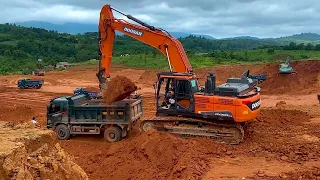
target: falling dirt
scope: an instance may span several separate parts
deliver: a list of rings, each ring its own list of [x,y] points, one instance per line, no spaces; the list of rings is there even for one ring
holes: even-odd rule
[[[85,91],[97,92],[101,90],[97,87],[91,87],[93,86],[84,88]]]
[[[137,90],[137,86],[128,78],[123,76],[116,76],[116,77],[111,79],[111,81],[107,83],[107,88],[104,93],[103,96],[104,99],[106,103],[110,104],[117,101],[122,100],[128,97],[132,93]]]
[[[6,122],[0,122],[0,139],[1,143],[0,152],[0,179],[15,179],[19,180],[30,179],[72,179],[76,180],[81,179],[88,179],[87,175],[78,165],[73,162],[73,157],[65,152],[56,141],[52,131],[32,128],[32,124],[17,124]]]

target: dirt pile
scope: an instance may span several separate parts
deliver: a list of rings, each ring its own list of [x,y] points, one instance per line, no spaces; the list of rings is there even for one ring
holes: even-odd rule
[[[195,69],[195,72],[203,85],[205,81],[205,78],[209,72],[214,72],[216,75],[218,85],[226,82],[227,78],[234,77],[239,78],[244,71],[250,70],[250,74],[255,75],[266,74],[268,79],[261,84],[263,94],[299,94],[310,93],[319,91],[320,79],[320,61],[318,60],[309,60],[307,61],[297,61],[291,62],[291,67],[292,65],[294,71],[298,73],[297,75],[277,75],[279,71],[279,63],[275,63],[254,65],[234,65],[231,67],[227,65],[215,66],[216,67]]]
[[[114,79],[113,77],[109,83],[108,81],[107,88],[103,95],[103,97],[106,103],[110,104],[110,103],[118,101],[124,99],[130,95],[133,92],[137,90],[137,86],[129,79],[127,77],[121,76],[116,76]]]
[[[19,123],[26,122],[30,122],[32,118],[32,117],[37,116],[36,112],[30,107],[22,105],[15,105],[11,106],[5,105],[1,105],[0,108],[0,121],[8,121],[21,122]]]
[[[97,155],[94,160],[92,159],[88,161],[92,163],[88,166],[97,167],[101,167],[98,172],[96,169],[88,174],[90,178],[97,179],[101,178],[110,179],[199,179],[206,173],[209,168],[209,162],[211,157],[222,156],[226,151],[222,145],[213,143],[210,139],[184,139],[165,133],[161,133],[153,131],[148,131],[148,132],[140,134],[131,141],[114,144],[104,153]]]
[[[309,180],[314,179],[320,179],[320,167],[313,167],[309,169],[306,169],[308,170],[303,169],[296,171],[288,173],[286,175],[288,179],[311,179]]]
[[[246,134],[245,141],[235,149],[243,150],[238,152],[246,154],[252,154],[266,156],[270,159],[274,159],[291,163],[300,163],[308,161],[314,161],[319,160],[320,154],[320,133],[319,129],[320,125],[314,124],[310,125],[309,122],[311,117],[308,113],[297,110],[275,109],[262,109],[261,114],[258,116],[257,121],[251,122],[246,128]]]
[[[51,131],[32,128],[26,124],[22,125],[14,125],[14,123],[0,122],[0,139],[1,143],[0,150],[0,179],[20,179],[18,180],[26,179],[30,180],[35,179],[88,179],[87,175],[78,165],[73,162],[73,158],[64,151],[55,141],[54,135]]]
[[[303,94],[308,93],[317,92],[318,84],[318,76],[320,73],[320,61],[297,61],[291,63],[292,69],[298,73],[296,75],[284,74],[277,75],[279,66],[276,64],[272,65],[268,68],[266,68],[268,76],[266,81],[261,85],[263,94]]]

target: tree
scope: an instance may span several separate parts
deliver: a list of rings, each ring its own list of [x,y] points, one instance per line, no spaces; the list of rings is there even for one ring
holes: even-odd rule
[[[318,51],[320,51],[320,44],[316,44],[318,45],[315,45],[314,49]]]
[[[299,43],[301,44],[297,45],[297,50],[303,50],[305,47],[304,43]]]
[[[296,43],[294,42],[290,42],[289,47],[288,45],[288,50],[296,50],[297,48]]]
[[[270,54],[274,54],[275,50],[274,48],[271,48],[267,50],[267,53]]]
[[[305,48],[305,50],[313,50],[314,48],[314,46],[310,43],[308,43]]]

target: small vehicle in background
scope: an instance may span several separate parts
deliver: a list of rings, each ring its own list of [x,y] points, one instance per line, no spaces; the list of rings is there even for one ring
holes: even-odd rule
[[[40,89],[44,83],[44,80],[41,79],[35,80],[27,78],[22,78],[24,79],[20,79],[17,84],[18,88],[23,89]]]

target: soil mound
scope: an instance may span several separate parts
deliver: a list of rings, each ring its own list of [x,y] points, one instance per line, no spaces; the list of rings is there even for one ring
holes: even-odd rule
[[[265,72],[268,76],[267,80],[261,85],[263,94],[302,94],[306,93],[317,92],[318,84],[318,76],[320,72],[320,60],[314,60],[312,61],[300,61],[292,62],[291,65],[294,71],[298,73],[295,75],[287,74],[283,74],[277,75],[279,67],[279,64],[273,64],[266,68],[266,72]]]
[[[35,111],[30,107],[25,106],[21,105],[7,106],[9,105],[1,105],[0,108],[0,120],[9,122],[7,121],[21,122],[19,123],[26,122],[30,122],[32,118],[33,117],[37,115]]]
[[[0,179],[15,179],[19,180],[26,179],[72,179],[76,180],[81,179],[88,179],[87,175],[78,165],[74,163],[73,157],[67,154],[56,142],[52,131],[39,129],[18,125],[14,125],[14,123],[0,122],[0,139],[1,143],[0,152]]]
[[[259,153],[266,155],[266,152],[273,153],[272,157],[267,157],[269,158],[292,163],[300,163],[302,162],[316,160],[320,155],[319,146],[320,148],[320,141],[315,141],[316,137],[320,137],[319,125],[310,126],[308,123],[311,117],[308,113],[297,110],[275,109],[262,109],[261,114],[257,117],[257,121],[251,122],[246,128],[246,137],[244,142],[236,147],[243,150],[243,153],[254,153],[258,155]]]
[[[137,86],[128,78],[123,76],[116,76],[114,79],[113,77],[109,83],[108,81],[107,88],[103,95],[105,102],[109,104],[126,98],[126,97],[130,96],[131,93],[137,90]]]
[[[210,167],[209,166],[210,157],[220,156],[220,153],[226,151],[221,144],[217,144],[209,139],[183,139],[166,133],[162,133],[154,131],[148,131],[148,132],[140,134],[131,141],[123,143],[114,144],[108,149],[106,154],[103,153],[99,158],[94,160],[94,164],[90,166],[103,167],[102,171],[95,171],[89,176],[99,179],[99,178],[112,179],[200,179]],[[113,167],[111,168],[103,168],[105,167]]]

